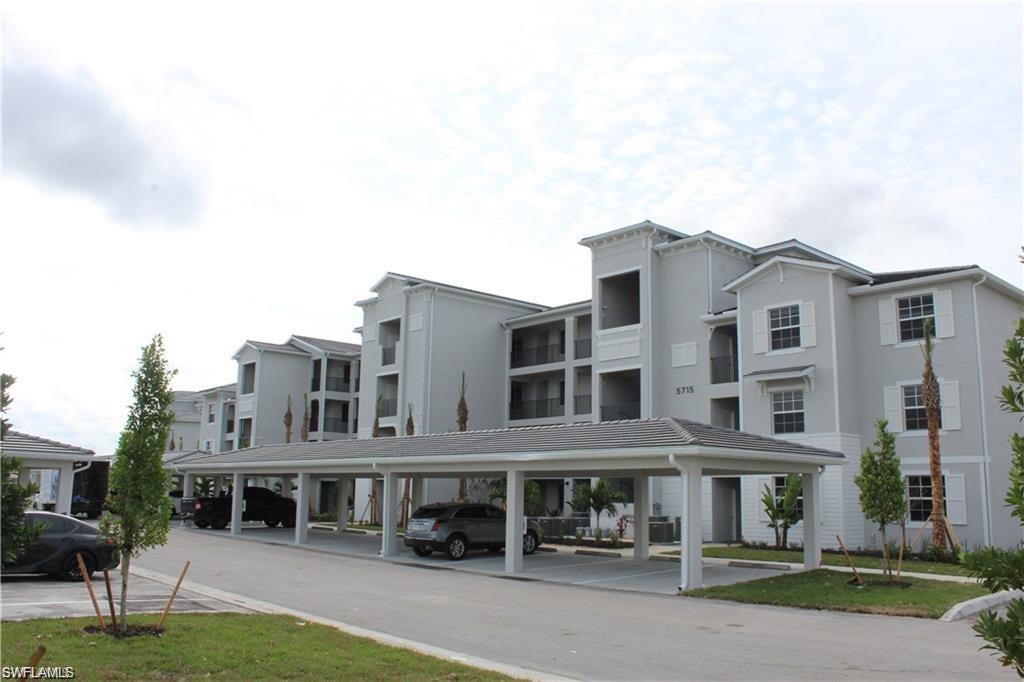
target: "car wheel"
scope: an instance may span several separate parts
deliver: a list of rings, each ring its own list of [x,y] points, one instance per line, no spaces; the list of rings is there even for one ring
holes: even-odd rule
[[[523,540],[523,551],[524,555],[530,555],[534,553],[538,545],[537,535],[532,531],[527,531],[527,532]]]
[[[221,530],[227,527],[228,523],[227,519],[217,519],[212,521],[210,525],[211,525],[213,529]]]
[[[77,561],[76,554],[73,553],[66,557],[60,576],[63,579],[68,581],[79,582],[83,581],[83,575]],[[95,570],[96,566],[96,560],[91,554],[84,552],[81,555],[87,574],[90,578]]]
[[[421,547],[414,547],[413,550],[416,555],[422,557],[427,557],[431,555],[433,551],[431,548]]]
[[[199,528],[203,529],[208,528],[210,524],[207,520],[204,519],[194,520],[194,524]]]
[[[265,519],[264,522],[267,527],[273,528],[279,525],[280,521],[277,519]]]
[[[465,537],[461,535],[452,535],[446,540],[444,549],[446,556],[453,561],[457,561],[463,559],[466,553],[467,547],[467,542]]]

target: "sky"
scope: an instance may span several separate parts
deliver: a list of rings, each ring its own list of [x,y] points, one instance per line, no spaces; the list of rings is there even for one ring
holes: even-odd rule
[[[15,429],[111,453],[126,416],[139,349],[156,333],[163,333],[177,389],[199,389],[235,380],[233,354],[246,339],[281,342],[294,333],[358,342],[359,301],[384,272],[394,271],[552,305],[589,298],[589,256],[579,238],[648,219],[689,234],[709,229],[752,247],[794,237],[873,271],[974,263],[1020,287],[1019,246],[1022,242],[1022,20],[1020,4],[729,4],[569,2],[465,3],[14,3],[2,4],[2,137],[0,185],[0,259],[3,275],[0,370],[17,376],[10,417]]]

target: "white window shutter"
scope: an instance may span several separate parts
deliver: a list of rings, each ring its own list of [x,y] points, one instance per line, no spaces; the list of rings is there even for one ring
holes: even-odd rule
[[[887,386],[883,388],[883,403],[885,419],[889,422],[889,430],[894,433],[902,432],[904,430],[903,421],[902,396],[901,388],[898,386]]]
[[[815,306],[814,302],[804,302],[799,305],[800,325],[801,343],[801,347],[811,347],[816,346],[815,311]]]
[[[371,342],[376,341],[376,328],[372,326],[363,328],[362,336],[364,342]]]
[[[878,302],[879,309],[880,333],[881,345],[895,345],[897,341],[897,329],[895,317],[895,307],[892,299],[883,299]]]
[[[959,389],[958,381],[941,381],[940,386],[941,416],[942,426],[942,430],[959,430],[962,428],[960,404]]]
[[[936,337],[941,338],[953,337],[954,333],[954,322],[953,317],[952,294],[951,290],[941,290],[934,293],[935,315],[935,328]]]
[[[698,364],[697,353],[697,342],[683,343],[671,345],[672,366],[676,367],[690,366]]]
[[[768,349],[768,340],[767,317],[766,309],[753,311],[753,349],[754,353],[767,353]]]
[[[965,493],[965,478],[963,474],[947,474],[944,476],[945,482],[945,496],[947,516],[951,524],[958,525],[966,525],[967,521]]]

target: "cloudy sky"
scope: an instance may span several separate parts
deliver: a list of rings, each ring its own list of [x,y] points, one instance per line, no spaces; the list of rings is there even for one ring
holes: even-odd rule
[[[10,5],[2,20],[3,173],[0,179],[0,251],[3,269],[0,369],[18,376],[11,419],[22,430],[110,452],[123,421],[139,347],[158,331],[165,337],[178,388],[199,388],[234,380],[233,353],[245,338],[282,342],[291,332],[353,341],[360,314],[352,304],[388,269],[551,304],[588,298],[589,255],[577,239],[647,218],[685,232],[709,229],[754,246],[793,236],[875,271],[973,262],[1020,286],[1016,250],[1021,241],[1021,10],[1019,4],[933,5],[562,3],[337,3],[330,8],[291,2],[260,13],[250,3],[177,3]]]

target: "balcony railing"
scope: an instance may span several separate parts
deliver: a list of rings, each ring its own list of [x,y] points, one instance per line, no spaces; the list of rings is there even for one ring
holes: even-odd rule
[[[324,431],[328,432],[343,433],[348,433],[348,421],[344,419],[325,417],[324,420]]]
[[[326,390],[340,392],[349,392],[350,386],[350,382],[339,376],[327,376],[325,382]]]
[[[590,414],[592,410],[592,394],[587,394],[585,395],[580,395],[574,396],[574,415]]]
[[[582,338],[574,341],[574,355],[575,359],[583,359],[592,357],[592,338]]]
[[[565,357],[565,344],[554,344],[551,345],[517,349],[513,349],[511,353],[511,367],[514,368],[558,362],[564,361]]]
[[[386,366],[394,364],[396,359],[396,346],[387,346],[381,348],[381,358],[382,356],[381,364]]]
[[[641,406],[639,402],[630,402],[626,403],[612,403],[601,406],[601,421],[610,421],[632,419],[638,419],[640,416],[640,408]]]
[[[380,417],[388,417],[397,416],[397,399],[382,399],[380,402]]]
[[[715,384],[736,382],[738,378],[737,357],[730,355],[725,356],[711,357],[711,383]]]
[[[320,378],[318,374],[312,377],[311,382],[310,388],[311,392],[318,392],[320,389]]]
[[[514,420],[564,416],[565,411],[564,400],[557,398],[524,401],[510,404],[510,411],[509,416],[510,420]]]

